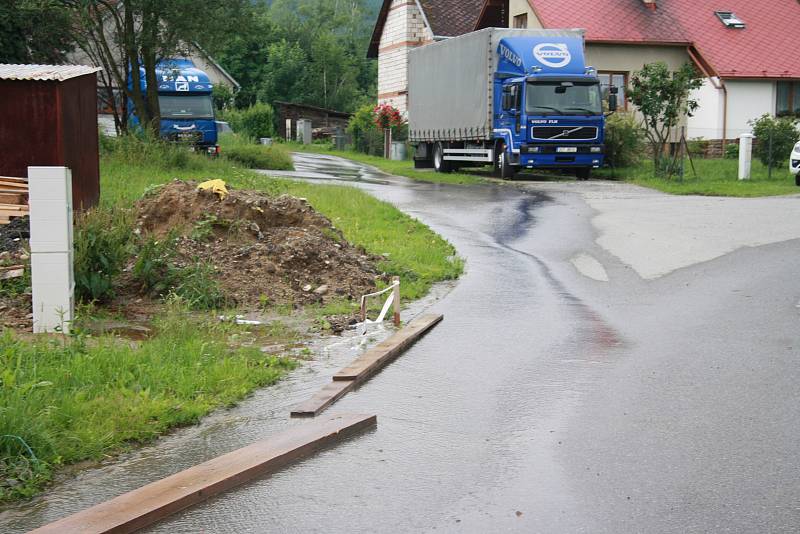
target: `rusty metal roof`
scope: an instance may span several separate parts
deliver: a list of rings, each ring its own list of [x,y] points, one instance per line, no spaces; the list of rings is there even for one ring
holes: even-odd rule
[[[100,71],[98,67],[82,65],[46,65],[24,64],[0,64],[0,80],[19,80],[42,81],[62,81]]]

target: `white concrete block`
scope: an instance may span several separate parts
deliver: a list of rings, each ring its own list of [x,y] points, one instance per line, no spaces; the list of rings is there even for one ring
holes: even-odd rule
[[[31,261],[33,320],[35,333],[62,331],[69,332],[69,324],[72,320],[74,312],[74,289],[73,258],[71,253],[31,253]]]

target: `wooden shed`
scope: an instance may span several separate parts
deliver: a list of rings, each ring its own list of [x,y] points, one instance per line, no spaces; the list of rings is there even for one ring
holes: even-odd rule
[[[99,160],[96,79],[98,68],[78,65],[18,65],[0,64],[0,176],[27,177],[28,166],[64,166],[70,168],[72,173],[73,205],[76,210],[85,209],[95,205],[99,199]]]
[[[298,119],[308,119],[312,121],[312,128],[317,129],[332,129],[339,128],[343,131],[346,127],[352,115],[349,113],[303,104],[275,101],[275,105],[278,117],[278,135],[283,138],[295,139],[297,135],[297,123]]]

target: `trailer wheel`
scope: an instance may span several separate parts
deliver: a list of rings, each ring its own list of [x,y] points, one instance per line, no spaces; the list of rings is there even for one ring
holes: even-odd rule
[[[505,180],[512,179],[516,173],[516,169],[511,165],[503,142],[498,142],[496,149],[494,175]]]
[[[442,143],[438,142],[435,144],[433,158],[435,171],[441,173],[447,173],[451,171],[451,166],[449,162],[444,160],[444,151]]]
[[[576,169],[576,176],[578,180],[587,180],[590,178],[591,170],[590,168],[578,168],[580,169]]]

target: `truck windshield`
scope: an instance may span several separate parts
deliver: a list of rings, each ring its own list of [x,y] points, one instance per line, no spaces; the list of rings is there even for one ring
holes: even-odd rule
[[[526,94],[526,113],[536,115],[595,115],[602,114],[601,96],[598,83],[590,83],[570,82],[567,86],[562,82],[555,81],[549,82],[537,82],[528,82]]]
[[[213,119],[213,110],[212,99],[210,95],[160,95],[159,100],[160,110],[162,118],[175,119]]]

